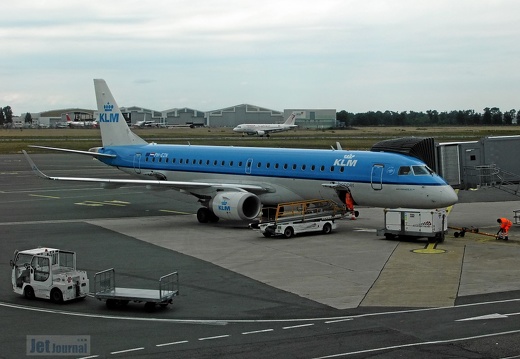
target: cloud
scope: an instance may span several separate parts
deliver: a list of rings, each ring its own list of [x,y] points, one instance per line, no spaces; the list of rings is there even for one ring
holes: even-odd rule
[[[4,85],[0,97],[0,106],[10,105],[16,113],[60,107],[94,107],[92,78],[105,78],[122,105],[139,105],[159,110],[182,105],[203,110],[210,110],[247,102],[274,109],[305,107],[333,108],[352,111],[385,110],[425,110],[434,107],[439,110],[474,108],[478,110],[489,105],[507,108],[517,107],[517,63],[520,57],[517,41],[520,29],[516,24],[520,3],[513,0],[450,1],[420,2],[409,0],[323,0],[315,4],[292,0],[268,0],[260,2],[245,0],[155,1],[111,1],[65,2],[56,0],[22,1],[0,5],[0,32],[4,50],[0,58],[0,72]]]

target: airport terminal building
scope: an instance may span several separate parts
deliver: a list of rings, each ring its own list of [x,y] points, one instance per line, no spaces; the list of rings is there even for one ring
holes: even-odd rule
[[[294,112],[298,112],[296,123],[300,128],[321,129],[337,127],[336,114],[336,109],[287,109],[279,111],[249,104],[242,104],[206,112],[189,108],[175,108],[161,111],[135,106],[120,108],[129,125],[146,122],[152,122],[159,127],[191,126],[196,127],[204,126],[217,128],[222,127],[232,128],[244,123],[256,123],[261,124],[282,123]],[[96,117],[96,110],[70,108],[31,114],[34,123],[43,127],[58,128],[59,124],[66,123],[67,114],[75,121],[93,121]]]

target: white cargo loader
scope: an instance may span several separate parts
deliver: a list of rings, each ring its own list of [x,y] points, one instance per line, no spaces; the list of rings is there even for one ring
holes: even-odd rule
[[[53,248],[43,247],[21,251],[15,251],[13,259],[10,262],[12,269],[12,283],[13,291],[30,299],[37,298],[42,298],[49,299],[57,303],[78,298],[85,298],[89,292],[89,281],[86,271],[76,270],[76,253],[69,251],[65,251]]]
[[[377,231],[377,235],[383,235],[388,239],[392,239],[396,237],[422,237],[433,238],[438,242],[442,242],[448,229],[448,225],[446,209],[415,209],[400,208],[396,209],[384,209],[385,221],[385,228]]]
[[[324,234],[328,234],[337,227],[335,220],[343,218],[347,212],[345,206],[340,206],[334,202],[329,200],[308,200],[293,202],[281,203],[277,206],[275,214],[273,218],[268,218],[264,221],[259,223],[251,224],[250,227],[254,229],[259,229],[262,234],[266,237],[277,236],[283,236],[290,239],[293,235],[309,232],[320,232]]]

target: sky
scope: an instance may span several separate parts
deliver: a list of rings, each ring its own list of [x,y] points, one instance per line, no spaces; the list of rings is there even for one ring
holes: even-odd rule
[[[18,0],[0,2],[0,107],[11,106],[14,115],[73,107],[95,109],[93,78],[104,78],[120,106],[138,106],[159,111],[186,107],[203,111],[215,110],[241,104],[250,104],[279,111],[296,108],[345,110],[349,112],[386,111],[447,111],[472,109],[480,113],[486,107],[498,107],[503,111],[520,108],[520,0],[339,0],[304,1],[300,0],[108,0]]]

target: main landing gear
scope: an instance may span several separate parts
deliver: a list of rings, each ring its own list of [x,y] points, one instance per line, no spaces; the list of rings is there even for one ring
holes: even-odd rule
[[[215,223],[219,221],[219,217],[216,216],[209,208],[205,207],[201,207],[197,212],[197,220],[201,223],[206,223],[210,222],[211,223]]]

